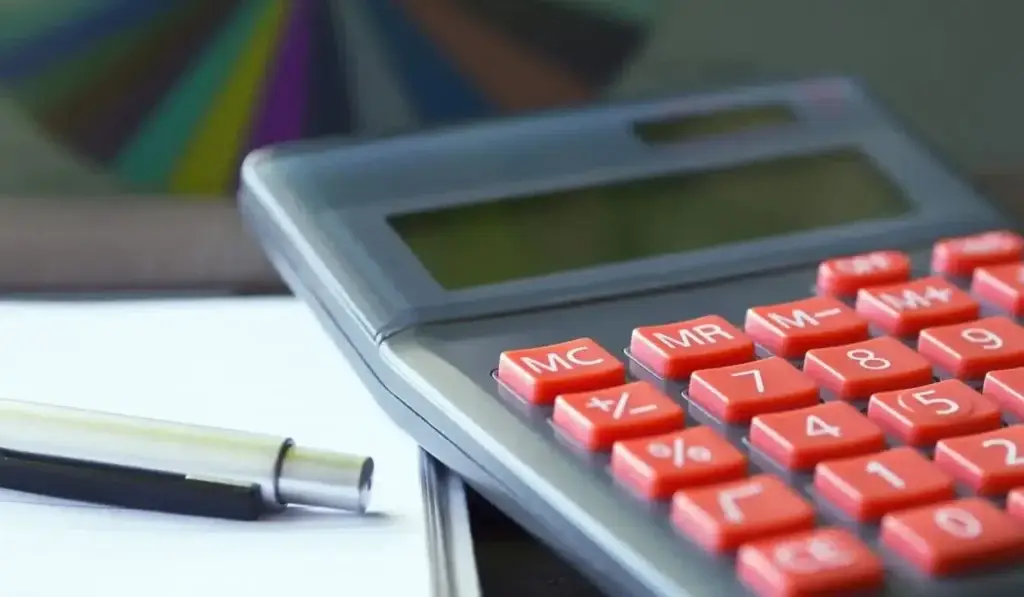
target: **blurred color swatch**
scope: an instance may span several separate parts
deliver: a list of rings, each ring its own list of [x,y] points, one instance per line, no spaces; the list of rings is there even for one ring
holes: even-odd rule
[[[134,191],[226,196],[235,194],[239,162],[252,149],[277,142],[334,135],[372,134],[390,127],[408,128],[578,103],[596,98],[613,83],[641,42],[660,0],[145,0],[19,0],[0,3],[0,91],[10,95],[39,126],[70,152],[103,167]]]

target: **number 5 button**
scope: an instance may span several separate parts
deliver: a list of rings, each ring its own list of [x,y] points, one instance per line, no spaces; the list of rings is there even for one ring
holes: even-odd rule
[[[973,322],[927,329],[920,333],[917,350],[939,368],[961,379],[981,379],[990,371],[1024,365],[1024,329],[1005,317],[990,317]]]
[[[959,481],[968,486],[980,495],[996,495],[1005,494],[1015,487],[1024,486],[1024,425],[1017,425],[981,434],[940,441],[936,447],[934,459],[937,464],[947,471]]]
[[[984,432],[997,428],[1001,425],[1001,414],[994,404],[959,380],[947,380],[911,389],[874,394],[869,402],[868,417],[892,435],[910,445],[920,447],[930,446],[945,438]]]

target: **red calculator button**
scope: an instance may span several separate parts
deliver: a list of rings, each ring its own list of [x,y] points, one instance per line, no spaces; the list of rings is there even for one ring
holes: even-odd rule
[[[971,291],[984,301],[1014,315],[1024,315],[1024,264],[1018,263],[1010,263],[999,265],[979,268],[975,270],[972,280]]]
[[[859,522],[875,522],[889,512],[952,499],[956,497],[954,480],[913,448],[902,447],[875,454],[821,463],[816,468],[814,482],[817,492],[844,513]]]
[[[868,337],[868,324],[851,309],[838,300],[830,297],[813,297],[792,302],[748,309],[745,322],[745,331],[757,342],[777,355],[786,358],[802,357],[806,351],[816,348],[859,341]]]
[[[1009,514],[1021,521],[1024,521],[1024,487],[1015,489],[1008,494],[1006,506]]]
[[[741,582],[759,597],[814,597],[825,595],[871,594],[880,589],[884,582],[884,568],[878,556],[859,539],[848,531],[834,528],[824,528],[755,542],[741,547],[737,555],[737,575]]]
[[[663,325],[636,328],[632,333],[630,351],[633,358],[660,377],[670,379],[684,379],[696,370],[731,365],[753,360],[756,354],[753,341],[721,317],[711,315],[696,319]]]
[[[962,379],[980,379],[993,370],[1024,366],[1024,329],[1009,319],[1000,316],[987,318],[967,323],[931,328],[922,331],[918,339],[918,351],[937,367]]]
[[[557,427],[584,446],[592,450],[607,450],[616,441],[682,429],[685,423],[685,413],[681,407],[648,382],[640,381],[601,390],[560,395],[556,398],[552,418]]]
[[[683,487],[723,482],[743,477],[747,470],[747,457],[709,427],[696,427],[686,430],[614,443],[611,456],[611,469],[619,481],[646,497],[653,499],[666,499]]]
[[[860,288],[884,284],[891,284],[906,281],[911,277],[911,261],[907,254],[897,251],[877,251],[869,253],[827,260],[821,263],[818,268],[817,287],[821,293],[836,296],[854,296]]]
[[[534,404],[550,404],[558,394],[588,391],[621,384],[625,381],[625,365],[589,338],[581,338],[558,344],[503,352],[499,358],[498,377],[514,394]]]
[[[883,545],[923,572],[935,576],[946,576],[970,572],[992,566],[1021,561],[1024,557],[1024,527],[989,502],[981,498],[966,498],[887,515],[882,520],[880,537]]]
[[[751,445],[776,462],[791,470],[808,470],[826,460],[855,456],[884,450],[886,445],[883,431],[852,406],[844,402],[830,402],[808,408],[759,416],[753,419],[749,437]]]
[[[939,277],[928,277],[900,284],[863,289],[857,294],[856,311],[887,333],[898,336],[910,336],[928,327],[958,323],[977,318],[981,307],[971,296],[948,281]]]
[[[812,378],[839,398],[847,400],[864,399],[877,392],[925,384],[932,381],[932,368],[926,359],[899,341],[890,337],[879,337],[852,344],[812,350],[806,354],[803,371]]]
[[[985,379],[983,387],[983,394],[996,403],[999,407],[1020,420],[1024,420],[1024,367],[990,372]]]
[[[962,483],[981,495],[989,496],[1006,494],[1015,487],[1024,485],[1024,425],[1015,425],[975,435],[942,440],[936,446],[934,458],[936,463]]]
[[[993,231],[957,238],[943,239],[934,245],[932,259],[932,270],[938,273],[954,276],[969,276],[978,267],[1020,260],[1024,254],[1024,239],[1012,231]]]
[[[744,543],[774,535],[810,530],[815,524],[815,512],[808,503],[780,480],[770,475],[759,475],[750,478],[699,488],[681,490],[674,495],[672,507],[672,519],[677,528],[692,540],[709,551],[720,553],[733,551]]]
[[[814,382],[786,360],[777,356],[744,364],[695,372],[691,378],[688,395],[691,401],[722,421],[732,423],[745,423],[755,415],[813,405],[819,403],[819,392]]]
[[[919,447],[929,446],[942,439],[992,430],[1001,426],[1001,414],[993,403],[959,380],[946,380],[910,389],[875,394],[869,401],[868,417],[902,442]]]

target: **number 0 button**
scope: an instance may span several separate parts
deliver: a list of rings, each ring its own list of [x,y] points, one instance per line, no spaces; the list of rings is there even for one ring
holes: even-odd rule
[[[939,368],[961,379],[981,379],[990,371],[1024,365],[1024,329],[1005,317],[991,317],[968,323],[932,328],[922,331],[918,340],[918,351]]]
[[[969,572],[977,569],[1024,560],[1024,528],[989,502],[980,498],[967,498],[888,515],[883,518],[881,525],[881,540],[884,545],[922,571],[933,576],[944,576]]]
[[[940,441],[936,447],[934,458],[936,463],[960,481],[982,495],[996,495],[1005,494],[1017,486],[1024,486],[1024,425],[1017,425],[985,433]]]
[[[910,445],[920,447],[930,446],[945,438],[984,432],[997,428],[1001,425],[1001,414],[994,404],[959,380],[947,380],[911,389],[875,394],[869,402],[868,416],[889,433]]]

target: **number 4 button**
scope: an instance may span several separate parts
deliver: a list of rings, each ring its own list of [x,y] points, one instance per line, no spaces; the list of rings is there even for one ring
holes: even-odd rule
[[[750,441],[752,446],[774,461],[790,470],[806,470],[825,460],[867,454],[885,449],[885,439],[882,430],[849,404],[842,402],[831,402],[808,408],[760,416],[753,419],[750,431]]]
[[[1015,487],[1024,485],[1024,425],[1017,425],[977,435],[940,441],[936,447],[934,459],[937,464],[980,495],[996,495],[1005,494]]]
[[[1005,317],[990,317],[973,322],[927,329],[920,333],[917,350],[939,368],[961,379],[980,379],[991,371],[1024,365],[1024,329]]]

